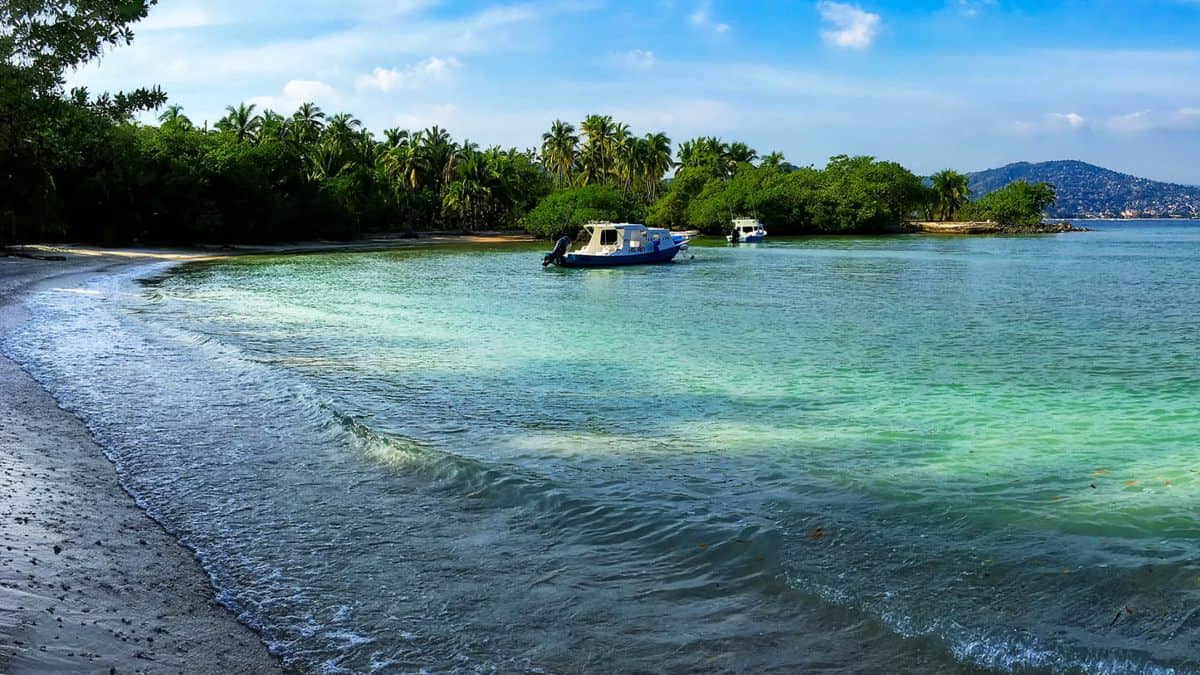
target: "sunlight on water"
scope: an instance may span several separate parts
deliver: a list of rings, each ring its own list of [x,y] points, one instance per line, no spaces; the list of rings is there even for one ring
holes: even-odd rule
[[[975,669],[1168,673],[1200,670],[1200,228],[1189,223],[1098,224],[1094,233],[1057,237],[808,239],[750,247],[696,246],[692,262],[620,270],[542,270],[533,246],[246,258],[181,267],[138,285],[122,279],[33,299],[34,319],[3,345],[92,427],[143,504],[200,553],[227,603],[239,611],[293,667],[330,671],[752,671],[940,672]]]

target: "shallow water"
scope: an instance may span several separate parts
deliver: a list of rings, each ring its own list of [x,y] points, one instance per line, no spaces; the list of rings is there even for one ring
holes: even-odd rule
[[[3,345],[91,427],[144,507],[200,554],[221,595],[293,667],[324,672],[927,671],[1200,672],[1200,224],[1098,222],[1093,233],[1046,237],[795,239],[744,247],[695,246],[691,262],[621,270],[541,270],[538,247],[456,248],[238,259],[41,293],[29,301],[35,317]]]

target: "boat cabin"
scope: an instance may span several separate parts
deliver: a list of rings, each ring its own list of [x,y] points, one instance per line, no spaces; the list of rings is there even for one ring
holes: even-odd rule
[[[733,219],[734,229],[738,230],[743,238],[747,235],[752,235],[757,232],[764,230],[762,224],[756,219],[745,218]]]
[[[587,255],[628,255],[652,252],[677,245],[668,230],[659,228],[649,228],[644,225],[627,223],[588,223],[584,228],[579,238],[585,240],[583,247],[574,252]]]

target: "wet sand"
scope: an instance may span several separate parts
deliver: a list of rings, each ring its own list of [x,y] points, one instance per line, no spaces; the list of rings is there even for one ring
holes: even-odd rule
[[[253,632],[213,599],[213,588],[194,556],[145,514],[121,487],[116,471],[80,421],[60,408],[47,392],[10,359],[0,357],[0,673],[275,673],[282,668]],[[137,257],[69,255],[69,261],[56,262],[0,257],[0,335],[28,317],[19,297],[29,289],[64,283],[139,262]]]
[[[0,352],[0,673],[275,673],[284,670],[254,632],[214,599],[214,588],[195,557],[142,510],[121,486],[116,470],[80,420],[61,408],[46,389]],[[31,290],[80,284],[92,277],[147,263],[202,260],[241,254],[387,249],[450,243],[508,243],[533,239],[512,234],[483,236],[426,235],[419,238],[384,238],[346,243],[310,243],[238,248],[122,250],[75,246],[24,246],[22,254],[66,257],[65,261],[7,257],[0,250],[0,337],[29,317],[20,299]]]

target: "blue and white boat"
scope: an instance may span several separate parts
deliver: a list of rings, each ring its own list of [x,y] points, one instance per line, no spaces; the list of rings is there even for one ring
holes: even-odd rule
[[[766,238],[767,232],[758,220],[749,218],[740,218],[733,220],[733,228],[732,233],[726,236],[727,241],[731,243],[760,243]]]
[[[578,239],[586,241],[582,247],[574,251],[568,251],[562,240],[545,261],[563,267],[607,267],[664,263],[672,261],[679,253],[687,248],[686,237],[673,235],[668,229],[647,227],[641,224],[623,223],[590,223],[585,225]]]

